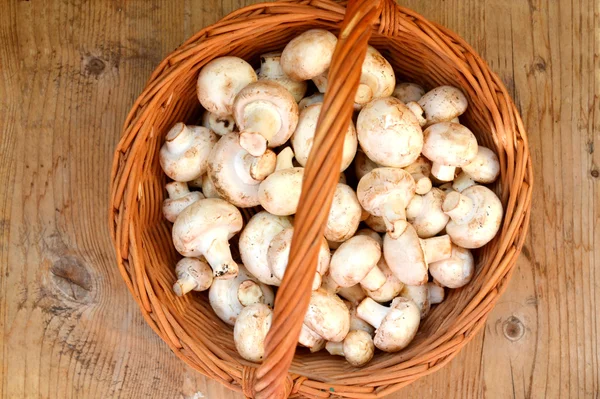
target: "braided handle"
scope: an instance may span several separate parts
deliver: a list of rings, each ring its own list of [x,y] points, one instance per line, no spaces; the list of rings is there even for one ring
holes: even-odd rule
[[[329,82],[316,130],[314,144],[304,172],[304,178],[299,206],[295,218],[295,229],[287,269],[276,298],[272,325],[266,340],[265,359],[256,372],[254,390],[256,399],[285,398],[289,393],[285,383],[296,348],[304,317],[309,304],[313,279],[316,270],[318,254],[334,193],[339,177],[344,139],[353,111],[354,98],[359,84],[361,70],[372,28],[381,11],[381,0],[349,0],[347,9],[329,71]]]

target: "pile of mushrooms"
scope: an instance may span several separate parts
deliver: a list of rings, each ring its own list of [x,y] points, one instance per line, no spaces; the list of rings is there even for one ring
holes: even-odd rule
[[[503,214],[502,203],[488,185],[495,182],[500,172],[499,159],[491,149],[479,146],[475,134],[458,119],[467,111],[468,100],[460,89],[448,85],[427,91],[415,83],[397,83],[393,68],[378,50],[369,46],[355,100],[356,114],[346,130],[340,176],[322,241],[310,302],[298,344],[313,352],[325,349],[332,355],[344,356],[350,365],[360,367],[369,362],[377,349],[391,353],[405,348],[418,333],[420,322],[446,297],[448,289],[458,289],[468,284],[476,273],[476,262],[470,250],[484,246],[498,234]],[[216,315],[234,329],[235,346],[242,358],[259,363],[264,357],[264,341],[270,327],[275,296],[287,266],[304,172],[311,151],[328,79],[328,69],[337,40],[329,31],[314,28],[297,36],[280,52],[264,53],[258,70],[241,58],[230,56],[216,58],[201,68],[197,83],[198,100],[205,111],[198,127],[179,122],[168,132],[160,152],[160,163],[169,180],[163,207],[164,216],[172,224],[172,237],[175,249],[184,257],[175,265],[173,290],[176,295],[208,290],[208,300]],[[249,220],[244,220],[240,208],[258,209]],[[232,238],[239,233],[235,251],[231,251]]]

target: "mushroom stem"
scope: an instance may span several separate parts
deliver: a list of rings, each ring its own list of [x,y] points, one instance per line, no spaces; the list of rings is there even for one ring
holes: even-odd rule
[[[245,131],[240,133],[240,146],[250,153],[252,155],[256,157],[261,156],[267,149],[267,141],[261,134],[253,132]]]
[[[276,165],[275,170],[278,171],[280,170],[293,168],[293,164],[292,161],[294,157],[294,155],[293,150],[289,147],[285,147],[277,156]]]
[[[405,230],[407,226],[406,215],[406,204],[399,198],[394,198],[393,196],[387,200],[383,206],[383,217],[388,233],[393,238],[399,237]]]
[[[327,342],[325,348],[331,355],[344,356],[343,346],[343,342]]]
[[[364,320],[374,327],[379,328],[381,324],[388,312],[389,308],[376,302],[368,297],[363,300],[357,308],[357,316]]]
[[[234,278],[238,273],[238,265],[232,258],[228,241],[224,239],[215,238],[204,255],[209,264],[213,270],[213,274],[215,278],[227,279]]]
[[[245,170],[249,173],[250,177],[257,182],[263,181],[267,177],[275,171],[276,155],[272,151],[266,150],[263,154],[257,157],[249,153],[244,155],[243,160]]]
[[[418,195],[415,195],[411,200],[408,205],[406,209],[406,214],[408,218],[412,218],[413,219],[417,217],[421,212],[422,208],[424,204],[424,200],[422,196]]]
[[[183,123],[179,122],[173,126],[166,136],[166,145],[167,149],[171,152],[176,153],[180,152],[190,146],[193,139],[193,135],[191,134],[191,130]]]
[[[366,295],[359,285],[355,285],[350,287],[345,287],[339,288],[337,294],[341,297],[351,302],[356,307],[366,296]]]
[[[454,180],[452,187],[455,191],[461,192],[466,189],[472,186],[476,185],[476,183],[469,175],[464,172],[461,172]]]
[[[197,287],[197,283],[189,274],[183,278],[178,279],[173,286],[173,290],[177,296],[182,296],[193,290],[193,289]]]
[[[179,199],[184,197],[185,196],[190,193],[187,183],[183,182],[171,182],[166,185],[166,189],[168,193],[170,199]]]
[[[251,280],[245,280],[239,285],[237,294],[239,302],[244,306],[248,306],[255,303],[264,303],[264,295],[259,285],[255,282]]]
[[[281,117],[277,111],[270,102],[266,101],[256,100],[245,106],[244,113],[244,130],[240,134],[240,145],[253,155],[258,156],[266,151],[267,143],[281,128]]]
[[[442,206],[442,210],[454,221],[461,224],[464,220],[468,219],[468,216],[472,213],[474,206],[472,199],[456,191],[447,194]]]
[[[428,193],[432,188],[432,183],[429,177],[426,176],[421,173],[415,173],[411,175],[415,181],[416,187],[416,194],[423,195]]]
[[[452,166],[448,166],[438,163],[434,162],[432,165],[431,174],[439,180],[446,182],[452,181],[454,178],[456,167]]]
[[[452,246],[450,238],[447,234],[442,236],[429,238],[427,239],[420,239],[421,247],[422,247],[425,260],[427,263],[431,263],[446,259],[450,257],[452,250]]]
[[[365,288],[372,291],[376,290],[382,287],[387,280],[385,274],[376,266],[361,280],[360,284]]]

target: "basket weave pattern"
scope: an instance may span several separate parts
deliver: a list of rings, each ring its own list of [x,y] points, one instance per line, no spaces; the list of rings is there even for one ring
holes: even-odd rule
[[[329,397],[372,398],[385,396],[440,368],[451,360],[485,323],[487,316],[505,289],[524,241],[529,220],[533,179],[531,162],[525,131],[517,110],[501,81],[471,47],[455,34],[388,0],[383,1],[380,10],[370,1],[352,1],[345,22],[346,3],[327,0],[294,0],[259,4],[241,9],[197,33],[164,60],[155,71],[128,116],[114,158],[111,179],[110,227],[120,271],[148,323],[179,357],[196,370],[249,397],[271,397],[276,394],[294,397]],[[217,318],[204,295],[179,298],[170,290],[175,279],[174,266],[178,257],[171,241],[170,224],[164,219],[161,210],[166,180],[158,161],[158,153],[168,129],[176,122],[197,123],[201,111],[196,95],[196,79],[200,68],[215,57],[234,54],[256,65],[260,54],[282,49],[288,41],[304,30],[319,27],[342,35],[331,69],[338,68],[345,80],[332,78],[319,124],[322,151],[314,151],[307,167],[302,201],[296,218],[297,228],[305,230],[294,237],[289,275],[312,276],[310,259],[312,243],[301,238],[320,233],[338,174],[326,172],[338,170],[341,142],[334,133],[327,142],[324,130],[344,132],[351,115],[351,105],[339,99],[352,99],[367,40],[387,58],[397,72],[398,80],[413,81],[427,88],[447,84],[462,88],[469,99],[469,109],[461,119],[476,135],[479,143],[496,151],[501,163],[501,177],[493,188],[503,201],[505,216],[498,237],[476,253],[477,271],[471,283],[462,289],[452,290],[445,301],[434,308],[421,325],[418,335],[408,348],[397,354],[380,353],[363,369],[354,369],[343,358],[301,350],[291,359],[306,299],[312,277],[293,283],[287,273],[277,298],[273,326],[269,336],[266,359],[262,367],[241,359],[234,348],[232,330]],[[347,61],[354,59],[359,68]],[[344,34],[349,35],[343,48]]]

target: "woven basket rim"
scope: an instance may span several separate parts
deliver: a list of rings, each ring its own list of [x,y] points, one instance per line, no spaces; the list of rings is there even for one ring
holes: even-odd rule
[[[282,25],[289,14],[292,24],[299,20],[297,15],[314,15],[316,19],[304,18],[305,27],[316,21],[334,31],[343,20],[345,3],[330,0],[308,1],[287,0],[253,5],[235,11],[214,24],[201,30],[186,41],[162,61],[152,74],[142,93],[135,102],[124,124],[122,137],[116,149],[111,176],[110,232],[116,251],[119,270],[148,324],[169,346],[178,357],[203,374],[220,382],[231,389],[251,395],[255,365],[232,357],[224,350],[209,348],[203,343],[192,344],[193,339],[170,309],[196,305],[186,297],[176,304],[159,289],[164,287],[150,280],[143,268],[140,252],[144,240],[132,220],[148,209],[140,209],[140,199],[158,195],[147,191],[141,182],[143,164],[157,151],[155,143],[150,149],[146,147],[159,134],[155,131],[156,111],[175,108],[179,101],[174,96],[177,75],[200,69],[193,57],[215,37],[262,26],[268,18],[274,26]],[[497,268],[484,287],[486,292],[473,296],[468,307],[461,312],[467,314],[455,328],[447,328],[446,338],[438,345],[430,344],[428,355],[411,365],[410,350],[385,356],[383,361],[358,371],[345,367],[336,379],[303,376],[297,367],[293,367],[289,378],[291,396],[326,397],[332,392],[344,397],[380,397],[391,393],[425,375],[432,373],[447,364],[482,327],[500,295],[505,291],[524,241],[529,223],[533,180],[532,168],[526,133],[517,109],[500,79],[462,38],[440,25],[428,21],[419,14],[386,1],[380,21],[373,29],[381,37],[408,35],[428,44],[430,49],[454,65],[465,81],[480,89],[479,94],[489,97],[497,107],[497,115],[490,111],[497,131],[493,132],[494,142],[508,152],[503,158],[507,165],[503,169],[501,196],[507,215],[502,227],[496,254],[487,254],[479,261],[497,264]],[[391,374],[388,382],[373,385],[364,382],[374,370]],[[404,357],[409,360],[398,364],[398,359]],[[212,351],[206,356],[200,356],[204,351]]]

